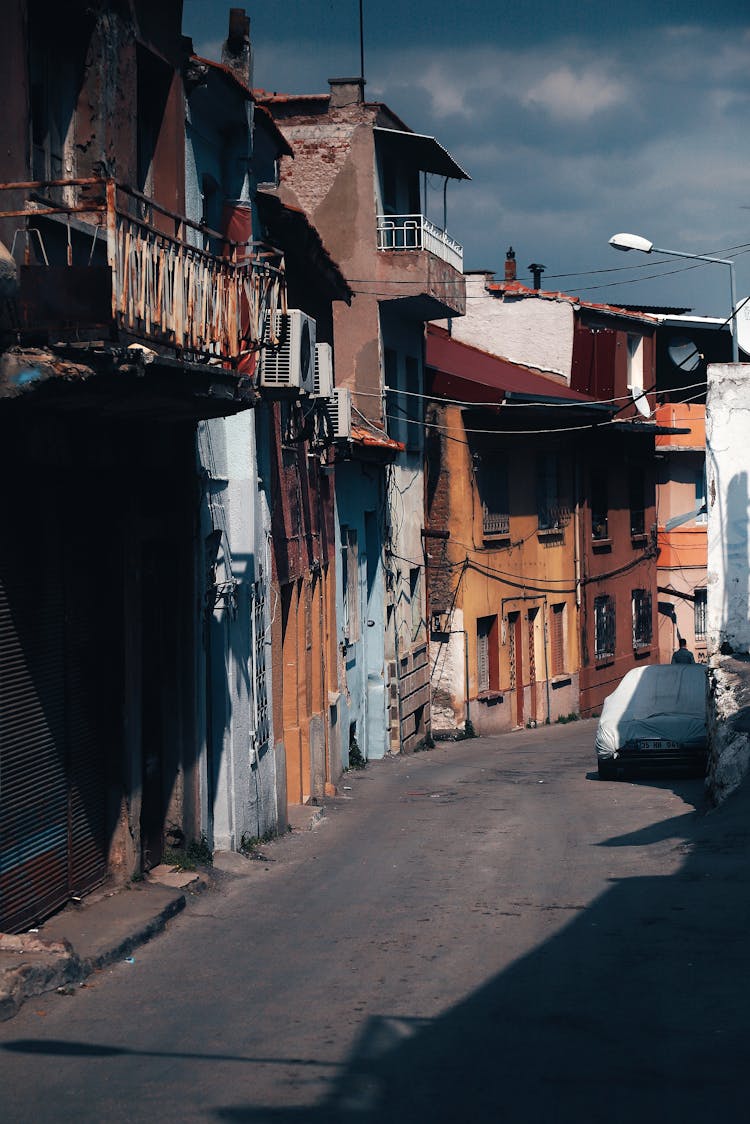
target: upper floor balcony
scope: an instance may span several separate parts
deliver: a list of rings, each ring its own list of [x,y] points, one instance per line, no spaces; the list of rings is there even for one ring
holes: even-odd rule
[[[378,215],[377,242],[378,249],[386,251],[426,250],[450,265],[459,272],[463,273],[463,247],[445,231],[435,225],[421,213],[407,215]]]
[[[22,344],[51,344],[98,340],[118,344],[140,342],[156,352],[198,363],[212,362],[228,369],[252,370],[254,355],[259,351],[264,314],[282,305],[286,291],[281,253],[250,243],[237,243],[174,212],[154,200],[111,179],[91,178],[0,184],[0,231],[19,267],[19,291],[13,329]]]

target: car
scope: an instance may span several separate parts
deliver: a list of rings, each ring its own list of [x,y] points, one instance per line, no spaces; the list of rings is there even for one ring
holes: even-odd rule
[[[705,773],[707,758],[706,698],[707,694],[707,670],[702,664],[671,664],[667,665],[648,665],[628,671],[612,694],[605,699],[598,725],[595,742],[599,778],[615,779],[626,770],[640,771],[668,767]]]

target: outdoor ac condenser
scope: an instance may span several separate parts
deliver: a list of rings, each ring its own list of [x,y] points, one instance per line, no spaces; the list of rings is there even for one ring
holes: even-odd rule
[[[333,395],[333,358],[331,345],[326,343],[315,343],[315,363],[313,396],[317,397],[328,398]]]
[[[266,320],[260,366],[260,386],[268,390],[291,391],[312,394],[314,389],[316,322],[299,309],[291,309],[284,313],[280,311],[275,312],[272,326],[270,318]],[[273,342],[274,338],[279,341],[276,346]]]
[[[334,388],[332,395],[326,399],[326,408],[331,425],[333,437],[337,439],[349,439],[351,435],[351,393],[349,388]]]

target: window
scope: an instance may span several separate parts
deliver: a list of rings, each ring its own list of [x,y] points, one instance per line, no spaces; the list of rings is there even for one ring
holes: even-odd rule
[[[545,453],[540,456],[537,463],[537,495],[538,529],[544,531],[561,531],[569,519],[569,510],[562,496],[560,459],[556,453]]]
[[[497,615],[477,618],[477,690],[479,694],[491,691],[497,691],[499,684],[499,655],[497,641]]]
[[[631,466],[629,471],[628,480],[631,536],[641,536],[645,534],[645,484],[643,468],[639,466]]]
[[[410,568],[409,574],[411,617],[412,641],[416,641],[423,629],[424,620],[422,615],[421,596],[421,571],[419,567]]]
[[[609,536],[608,519],[609,501],[608,496],[608,483],[606,474],[602,465],[602,470],[593,474],[591,482],[591,504],[592,538],[595,541],[607,540]]]
[[[358,554],[357,531],[351,528],[341,527],[342,583],[343,613],[342,629],[345,639],[350,643],[356,641],[359,637],[359,623]]]
[[[627,338],[627,385],[629,389],[637,391],[644,388],[643,371],[643,336],[629,334]]]
[[[707,588],[695,588],[694,618],[694,628],[696,640],[705,640],[707,631]]]
[[[632,593],[633,639],[633,648],[642,648],[650,646],[652,641],[652,597],[649,591],[642,589],[634,589]]]
[[[615,610],[614,599],[609,595],[602,595],[595,598],[594,603],[595,645],[595,656],[597,660],[613,657],[615,653]]]
[[[501,537],[508,537],[510,533],[509,498],[508,493],[508,469],[506,456],[486,455],[475,459],[475,474],[482,507],[482,529],[484,538]]]
[[[564,619],[565,603],[551,605],[550,619],[551,672],[553,677],[565,674],[564,626]]]
[[[695,477],[695,510],[706,506],[706,472],[705,463],[702,467],[696,470]],[[696,516],[696,523],[701,524],[707,524],[707,511],[704,510],[702,513]]]

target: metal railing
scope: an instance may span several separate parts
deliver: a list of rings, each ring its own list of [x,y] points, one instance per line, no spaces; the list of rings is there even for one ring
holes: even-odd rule
[[[412,250],[426,250],[447,263],[459,272],[463,272],[463,246],[421,214],[410,215],[379,215],[377,222],[377,249],[387,251]]]
[[[482,519],[483,529],[483,534],[485,537],[494,536],[508,536],[510,533],[510,515],[497,513],[489,511],[486,507],[483,507]]]
[[[32,248],[41,252],[40,269],[51,268],[39,219],[54,218],[67,224],[67,266],[73,266],[73,245],[90,244],[86,262],[90,266],[103,251],[112,274],[111,319],[122,332],[199,357],[215,358],[234,363],[260,346],[265,314],[285,305],[284,259],[278,251],[261,248],[257,243],[238,243],[171,210],[139,192],[109,179],[83,179],[0,184],[0,200],[9,191],[24,205],[0,210],[0,219],[22,218],[24,222],[13,238],[14,253],[24,250],[24,264],[30,265]],[[218,244],[222,251],[219,255],[208,248]]]

